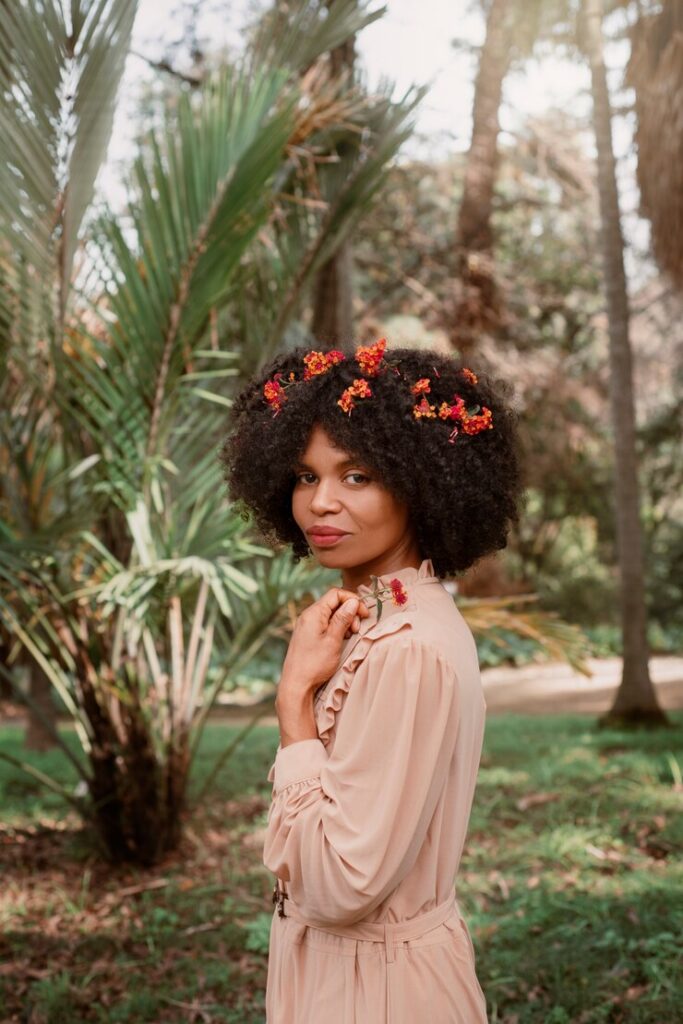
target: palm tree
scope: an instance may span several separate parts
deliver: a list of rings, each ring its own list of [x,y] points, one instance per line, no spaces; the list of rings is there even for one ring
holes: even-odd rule
[[[597,149],[598,186],[601,217],[601,241],[609,326],[610,396],[615,443],[615,509],[621,586],[620,591],[623,644],[623,676],[614,704],[608,713],[598,723],[607,726],[648,723],[661,724],[668,721],[659,706],[649,673],[642,531],[639,508],[632,373],[632,356],[629,335],[629,304],[623,257],[623,245],[611,129],[611,110],[603,54],[601,0],[583,0],[584,46],[590,63],[593,101],[593,123]]]
[[[181,93],[159,129],[149,133],[128,181],[128,210],[120,216],[90,206],[95,177],[104,154],[135,7],[133,0],[73,0],[67,17],[59,0],[13,5],[11,20],[2,25],[2,128],[16,143],[0,176],[0,306],[3,408],[0,460],[7,468],[0,489],[0,624],[13,653],[3,675],[11,680],[21,650],[45,673],[73,720],[81,747],[80,756],[52,729],[79,773],[86,796],[60,790],[92,824],[108,857],[151,863],[180,839],[188,776],[206,718],[221,689],[257,654],[285,637],[290,602],[297,606],[323,585],[324,573],[300,566],[259,543],[250,525],[224,499],[218,451],[233,386],[301,332],[296,316],[314,274],[344,240],[377,188],[383,169],[407,134],[418,91],[395,103],[388,93],[369,98],[350,92],[318,65],[320,55],[341,44],[376,16],[352,0],[335,0],[325,17],[307,0],[270,11],[238,65],[220,69],[195,91]],[[363,140],[353,172],[338,195],[322,200],[316,172],[329,155],[330,140],[351,123]]]
[[[93,4],[74,3],[69,10],[59,3],[47,3],[43,23],[35,6],[10,2],[4,6],[0,37],[0,132],[11,144],[0,187],[3,232],[0,240],[0,445],[4,452],[22,453],[6,469],[0,489],[0,509],[19,531],[37,536],[50,524],[50,496],[47,481],[53,468],[64,458],[65,439],[52,436],[47,426],[55,379],[50,363],[65,327],[66,308],[81,222],[93,195],[96,175],[109,141],[117,95],[137,6],[135,0],[105,4],[95,17]],[[54,742],[54,710],[49,679],[35,660],[15,650],[15,665],[23,661],[29,673],[27,747],[44,748]],[[26,36],[39,25],[37,36]],[[20,83],[20,93],[10,92]]]

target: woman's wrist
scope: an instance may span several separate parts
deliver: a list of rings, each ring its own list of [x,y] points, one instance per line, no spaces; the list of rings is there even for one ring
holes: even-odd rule
[[[288,689],[286,682],[281,680],[275,702],[275,709],[278,716],[282,747],[304,739],[319,738],[313,708],[313,692],[310,688],[304,693],[300,683],[295,691]]]

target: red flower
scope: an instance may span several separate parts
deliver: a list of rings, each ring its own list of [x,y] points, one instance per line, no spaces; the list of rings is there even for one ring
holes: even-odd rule
[[[362,346],[356,349],[355,358],[360,367],[363,374],[367,376],[373,376],[377,374],[381,362],[384,356],[384,352],[386,347],[386,338],[382,338],[371,346]]]
[[[372,396],[372,392],[370,387],[363,377],[358,379],[354,379],[353,384],[345,389],[337,403],[341,407],[343,411],[350,415],[351,411],[355,407],[354,396],[364,398]]]
[[[326,353],[314,350],[312,350],[302,358],[306,368],[304,373],[303,380],[308,380],[317,375],[324,373],[334,365],[344,360],[346,356],[339,350],[332,350]]]
[[[263,393],[266,401],[274,411],[275,417],[280,411],[284,402],[287,400],[284,389],[279,382],[282,373],[278,371],[271,380],[267,381],[263,389]]]
[[[392,592],[392,600],[395,605],[402,605],[406,603],[408,599],[408,595],[404,586],[398,578],[394,578],[389,582]]]
[[[435,407],[433,404],[429,404],[424,394],[418,405],[413,406],[413,414],[416,419],[422,417],[433,418],[437,417],[434,411]]]

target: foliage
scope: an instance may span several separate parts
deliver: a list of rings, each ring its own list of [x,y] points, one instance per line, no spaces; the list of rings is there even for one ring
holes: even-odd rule
[[[570,114],[557,111],[550,116],[530,118],[507,145],[503,144],[494,205],[496,272],[509,315],[505,343],[481,343],[476,353],[480,365],[514,381],[521,413],[528,477],[525,513],[502,558],[512,581],[525,581],[539,597],[539,606],[583,627],[614,622],[616,541],[613,507],[613,441],[609,424],[609,395],[602,298],[597,263],[597,210],[592,171],[579,143],[581,126]],[[456,257],[452,242],[454,215],[461,197],[462,157],[456,156],[438,163],[404,162],[392,168],[372,210],[355,234],[354,251],[363,314],[362,331],[369,337],[379,331],[401,335],[405,344],[445,345]],[[648,570],[648,609],[653,626],[667,633],[680,622],[683,595],[679,553],[683,509],[681,505],[680,384],[681,372],[680,305],[655,278],[633,294],[634,381],[639,411],[637,440]]]
[[[151,863],[179,842],[188,771],[208,713],[222,688],[274,639],[284,635],[293,610],[319,589],[327,574],[291,566],[285,553],[268,550],[225,501],[216,451],[233,385],[282,340],[310,277],[356,222],[406,133],[418,91],[395,103],[388,91],[370,96],[331,78],[324,51],[379,16],[353,0],[337,0],[325,11],[305,0],[289,5],[286,24],[268,16],[238,63],[218,68],[199,89],[174,96],[160,125],[149,133],[127,183],[127,211],[93,215],[75,245],[108,135],[134,7],[128,0],[81,0],[66,18],[58,0],[48,0],[50,62],[36,60],[44,13],[30,4],[13,7],[19,56],[7,55],[8,78],[3,95],[3,123],[21,142],[0,180],[2,355],[0,461],[7,471],[0,486],[0,623],[10,655],[2,675],[14,683],[20,657],[41,665],[72,717],[82,753],[68,752],[83,784],[78,793],[63,793],[96,828],[107,856]],[[337,134],[349,133],[354,154],[343,188],[318,173]],[[41,175],[29,160],[48,133]],[[82,156],[91,135],[99,144]]]

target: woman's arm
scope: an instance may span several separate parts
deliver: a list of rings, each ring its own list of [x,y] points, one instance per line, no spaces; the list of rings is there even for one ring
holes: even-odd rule
[[[274,768],[274,794],[268,817],[263,864],[286,882],[293,899],[308,918],[323,923],[352,923],[365,917],[391,893],[414,865],[445,783],[456,743],[459,715],[459,692],[456,672],[448,660],[437,650],[424,642],[392,636],[378,639],[357,671],[339,718],[333,753],[314,737],[290,743],[277,752]]]

